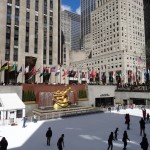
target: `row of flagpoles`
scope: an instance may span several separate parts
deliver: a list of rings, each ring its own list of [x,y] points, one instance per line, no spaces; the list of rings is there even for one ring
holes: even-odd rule
[[[8,62],[7,62],[0,67],[0,72],[7,70],[9,72],[15,72],[16,76],[17,76],[21,73],[23,74],[21,75],[31,74],[30,79],[34,76],[39,74],[39,77],[51,75],[52,72],[54,72],[56,77],[57,76],[60,75],[60,72],[64,80],[65,78],[65,77],[82,78],[89,78],[87,79],[94,78],[99,78],[99,80],[103,80],[101,79],[106,78],[106,74],[107,73],[98,71],[98,72],[93,69],[94,70],[87,69],[87,70],[83,72],[82,70],[75,69],[69,70],[61,69],[61,67],[59,67],[55,66],[50,68],[51,67],[44,67],[36,69],[36,68],[37,67],[33,66],[30,71],[30,66],[24,67],[23,65],[18,69],[17,65],[15,64],[14,64],[10,66]],[[131,77],[133,81],[135,77],[139,77],[140,79],[141,73],[138,69],[136,72],[130,71],[129,70],[121,73],[121,71],[118,73],[114,71],[109,72],[108,78],[111,77],[114,79],[116,79],[116,76],[120,76],[121,80],[122,79],[128,76],[128,78]],[[145,71],[144,76],[146,78],[150,75],[149,72],[147,74]]]

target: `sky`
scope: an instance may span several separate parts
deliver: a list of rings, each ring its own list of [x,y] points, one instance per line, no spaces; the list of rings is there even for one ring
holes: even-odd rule
[[[80,0],[62,0],[62,9],[65,10],[71,11],[76,13],[79,14],[80,14]]]
[[[131,125],[130,126],[130,130],[127,131],[130,141],[128,141],[127,149],[132,150],[139,150],[141,149],[139,144],[142,140],[142,136],[140,136],[139,121],[142,115],[142,109],[128,109],[124,110],[120,110],[118,113],[116,110],[111,112],[91,114],[89,115],[81,115],[76,117],[72,117],[53,119],[48,120],[44,121],[39,121],[36,123],[31,122],[27,122],[26,128],[22,128],[22,121],[18,121],[17,126],[9,126],[11,125],[4,126],[0,126],[0,136],[5,136],[8,141],[8,150],[29,150],[33,149],[38,150],[57,150],[57,140],[63,132],[65,134],[64,141],[65,145],[64,150],[106,150],[109,142],[107,142],[110,132],[115,131],[116,127],[120,128],[119,129],[118,136],[118,141],[113,141],[114,146],[114,150],[122,150],[123,146],[122,138],[124,130],[128,127],[124,123],[124,117],[126,113],[130,114]],[[53,132],[51,143],[50,147],[46,145],[46,140],[45,133],[50,126]],[[147,137],[150,144],[150,123],[146,123],[146,129]],[[150,110],[147,109],[147,114]]]

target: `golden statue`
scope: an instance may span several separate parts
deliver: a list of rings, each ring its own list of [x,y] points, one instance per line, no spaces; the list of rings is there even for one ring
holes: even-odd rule
[[[59,90],[54,93],[54,99],[53,100],[55,103],[53,107],[55,110],[61,109],[62,108],[66,108],[70,106],[70,102],[68,98],[67,93],[71,91],[71,90],[70,86],[68,89],[61,91],[59,91]]]

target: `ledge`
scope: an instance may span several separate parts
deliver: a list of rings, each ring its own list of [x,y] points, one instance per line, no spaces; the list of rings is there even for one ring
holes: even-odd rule
[[[78,101],[88,101],[88,98],[78,98]]]
[[[26,101],[23,103],[27,105],[30,104],[36,104],[36,102],[34,101]]]

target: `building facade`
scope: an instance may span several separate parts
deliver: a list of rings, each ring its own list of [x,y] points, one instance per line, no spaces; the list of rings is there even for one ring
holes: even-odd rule
[[[18,70],[22,65],[22,68],[29,66],[29,72],[34,66],[37,68],[43,69],[43,67],[51,67],[61,63],[61,45],[60,41],[61,37],[60,24],[60,0],[33,0],[35,1],[29,0],[7,0],[1,2],[0,9],[0,21],[1,19],[0,28],[0,46],[1,44],[0,55],[1,65],[7,62],[11,65],[16,64]],[[0,72],[1,76],[1,81],[5,82],[9,82],[10,76],[8,78],[8,71]],[[24,82],[29,79],[20,73],[17,77],[17,82]],[[39,75],[34,75],[34,82],[41,82],[45,79],[39,77]]]
[[[63,31],[66,42],[69,43],[70,41],[70,50],[71,50],[75,51],[80,50],[80,46],[81,30],[80,19],[80,15],[77,14],[66,10],[65,10],[63,11],[62,12],[62,31]]]
[[[85,35],[90,33],[91,31],[91,13],[94,9],[95,11],[96,5],[96,0],[83,0],[79,1],[81,2],[81,45],[83,48],[84,50],[85,36]]]
[[[150,1],[148,0],[143,0],[144,6],[144,16],[145,30],[145,36],[146,50],[146,59],[147,69],[150,69]]]
[[[82,60],[84,61],[76,62],[72,63],[73,66],[81,67],[85,68],[92,69],[99,73],[100,80],[105,80],[106,83],[112,82],[113,83],[119,82],[124,83],[132,83],[137,82],[144,83],[144,72],[146,71],[145,44],[144,20],[143,7],[143,1],[139,0],[96,0],[96,8],[91,14],[91,40],[92,46],[91,51],[91,55],[90,59]]]

